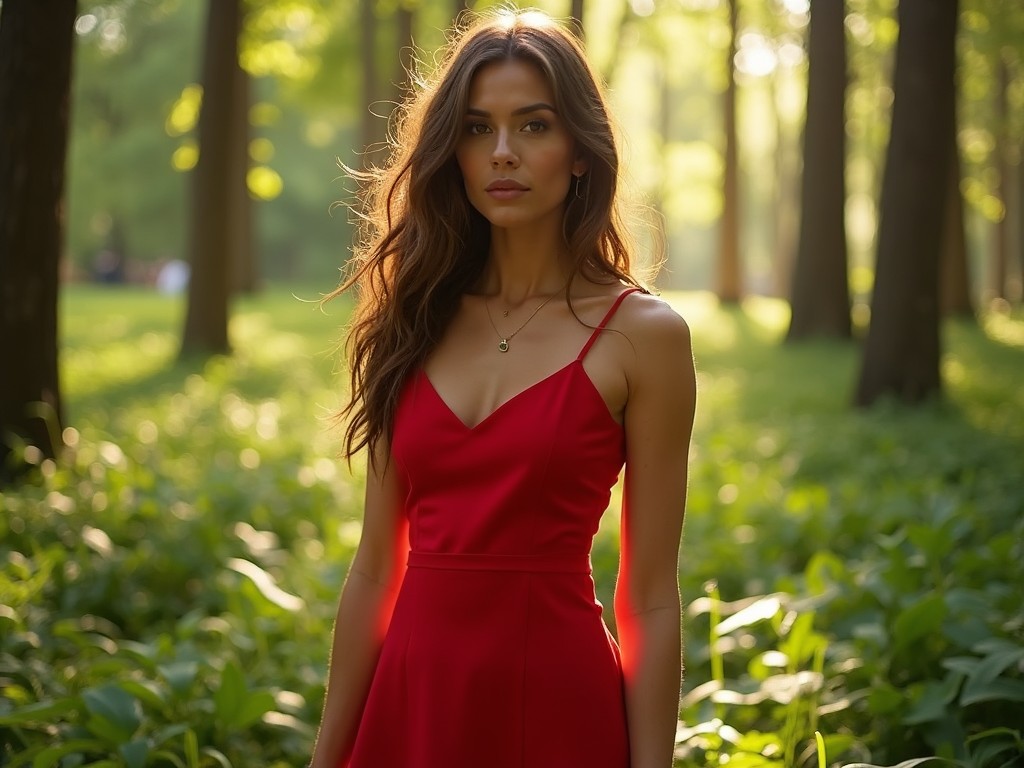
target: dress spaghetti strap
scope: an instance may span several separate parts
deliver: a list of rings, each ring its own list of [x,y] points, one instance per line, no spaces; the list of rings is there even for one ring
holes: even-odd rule
[[[583,359],[615,313],[623,300],[629,294],[642,291],[636,287],[630,287],[620,293],[606,314],[595,329],[590,337],[578,355],[577,360]]]

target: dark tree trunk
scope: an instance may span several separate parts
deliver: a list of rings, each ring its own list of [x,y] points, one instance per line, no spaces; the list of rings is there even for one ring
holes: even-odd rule
[[[1009,136],[1008,123],[1009,115],[1008,94],[1010,83],[1010,75],[1005,57],[1001,52],[998,56],[997,69],[998,73],[996,93],[996,109],[997,119],[995,156],[999,175],[999,197],[1004,205],[1004,216],[996,223],[995,244],[992,253],[991,280],[990,290],[993,298],[1005,300],[1009,298],[1008,286],[1010,241],[1009,220],[1007,203],[1012,195],[1010,187]]]
[[[781,112],[777,77],[772,78],[772,87],[777,139],[775,163],[775,203],[774,240],[772,270],[772,288],[774,296],[787,300],[791,298],[794,264],[798,241],[799,215],[797,204],[801,157],[799,143],[791,134]]]
[[[571,0],[570,5],[570,16],[573,21],[578,34],[581,39],[585,36],[584,23],[584,0]]]
[[[61,443],[63,415],[58,373],[58,275],[64,223],[64,188],[76,0],[5,0],[0,17],[0,356],[6,371],[0,378],[0,483],[7,483],[23,469],[15,464],[12,448],[24,439],[39,448],[45,456],[54,457]]]
[[[742,295],[739,249],[739,176],[737,143],[735,57],[738,33],[738,0],[727,0],[730,30],[727,65],[727,86],[724,96],[723,110],[725,142],[723,193],[723,209],[716,272],[716,292],[720,301],[727,303],[737,303]]]
[[[383,141],[386,131],[386,123],[376,113],[380,106],[378,102],[380,97],[376,39],[378,27],[374,0],[360,0],[359,11],[360,27],[362,79],[362,117],[360,125],[361,165],[366,169],[382,159]]]
[[[209,0],[203,68],[203,96],[198,127],[200,154],[192,178],[191,245],[191,278],[189,282],[187,312],[182,344],[182,355],[229,353],[230,347],[228,336],[228,310],[232,268],[236,261],[233,239],[232,198],[237,196],[236,180],[231,173],[239,164],[233,160],[234,113],[236,106],[238,40],[240,25],[239,0]]]
[[[962,196],[960,187],[961,175],[960,155],[955,129],[950,133],[949,152],[949,177],[946,189],[945,219],[943,225],[940,286],[941,290],[941,308],[943,316],[974,317],[974,311],[970,287],[971,283],[968,260]]]
[[[411,92],[412,82],[410,75],[414,66],[414,32],[415,12],[411,6],[404,3],[400,3],[396,12],[396,19],[398,50],[398,65],[394,83],[398,91],[398,100],[403,99]]]
[[[1017,245],[1016,249],[1019,285],[1020,291],[1018,295],[1018,301],[1024,302],[1024,142],[1022,142],[1018,152],[1017,179],[1017,192],[1014,209],[1016,213],[1017,235]]]
[[[251,87],[250,76],[236,58],[234,70],[236,85],[234,92],[235,103],[232,114],[232,166],[230,174],[234,191],[230,200],[232,205],[231,216],[234,270],[233,293],[252,295],[261,288],[261,272],[253,229],[252,197],[249,193],[247,176],[251,166],[249,150],[251,138],[249,115],[251,103]]]
[[[458,20],[461,14],[469,9],[471,4],[469,0],[452,0],[452,14],[453,20]]]
[[[847,339],[851,336],[850,304],[848,278],[847,240],[845,226],[845,94],[847,81],[843,0],[818,0],[812,7],[809,34],[809,75],[806,124],[804,134],[804,156],[799,243],[791,295],[792,315],[787,341],[817,336]]]
[[[899,34],[895,64],[893,121],[882,189],[877,261],[870,326],[855,400],[858,405],[868,405],[887,394],[911,404],[941,392],[938,286],[943,214],[945,209],[950,134],[953,130],[953,105],[957,0],[930,0],[926,2],[903,2],[898,6]]]

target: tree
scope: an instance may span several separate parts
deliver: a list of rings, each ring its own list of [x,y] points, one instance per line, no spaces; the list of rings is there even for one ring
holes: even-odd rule
[[[581,38],[585,35],[584,20],[584,0],[570,0],[570,17],[573,21],[573,26]]]
[[[951,134],[949,149],[949,178],[947,182],[945,211],[942,240],[940,287],[941,295],[940,307],[942,316],[974,317],[974,310],[970,288],[970,280],[962,195],[960,187],[961,175],[960,153],[955,130]]]
[[[727,0],[730,34],[727,58],[727,86],[724,96],[723,111],[725,142],[724,158],[723,207],[716,271],[716,292],[720,300],[727,303],[738,302],[742,294],[739,252],[739,175],[737,142],[735,61],[738,33],[738,0]]]
[[[820,0],[811,7],[809,39],[809,74],[799,243],[791,293],[792,315],[787,340],[816,336],[850,338],[851,329],[845,220],[845,96],[847,80],[845,47],[844,0]]]
[[[360,66],[362,77],[360,139],[363,168],[370,167],[382,154],[384,134],[382,122],[374,111],[380,95],[376,40],[378,26],[375,5],[375,0],[359,0],[359,16],[361,49],[360,54]]]
[[[892,395],[907,403],[923,400],[941,391],[938,284],[941,231],[949,169],[949,144],[952,131],[957,0],[931,0],[927,3],[903,2],[898,8],[899,30],[894,81],[893,120],[881,197],[881,215],[871,320],[855,400],[858,405],[869,405],[884,395]]]
[[[0,377],[0,480],[6,481],[18,472],[10,457],[17,441],[25,439],[53,458],[61,442],[62,407],[57,362],[58,273],[64,222],[63,202],[76,0],[63,0],[41,3],[36,0],[6,0],[0,12],[0,153],[0,360],[4,361],[6,374]]]
[[[232,293],[254,294],[259,288],[261,279],[258,254],[253,231],[253,207],[248,185],[248,174],[250,166],[250,148],[251,134],[249,116],[251,104],[251,78],[236,57],[233,69],[235,84],[233,96],[235,100],[231,114],[233,136],[231,143],[233,164],[230,171],[232,187],[230,220],[233,226],[231,238],[233,267],[231,286]],[[239,27],[245,22],[240,20]]]
[[[198,128],[199,142],[199,160],[193,172],[191,224],[191,270],[186,318],[181,350],[182,355],[227,353],[231,350],[228,338],[228,310],[233,251],[232,234],[235,230],[231,200],[237,189],[231,171],[239,165],[232,161],[233,112],[241,101],[234,95],[240,81],[236,74],[240,25],[239,0],[209,0],[203,68],[203,96]]]

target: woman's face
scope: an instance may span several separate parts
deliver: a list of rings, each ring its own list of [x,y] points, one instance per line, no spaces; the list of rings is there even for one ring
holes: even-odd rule
[[[577,155],[574,141],[555,110],[552,90],[539,68],[522,60],[510,59],[482,66],[473,77],[461,134],[456,146],[456,157],[470,202],[493,226],[502,228],[539,227],[547,223],[560,228],[564,204],[573,176],[586,171],[586,164]]]

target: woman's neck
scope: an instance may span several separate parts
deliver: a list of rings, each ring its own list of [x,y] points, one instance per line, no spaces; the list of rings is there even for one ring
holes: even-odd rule
[[[560,238],[550,237],[548,233],[492,228],[490,251],[481,286],[484,294],[500,296],[506,306],[516,306],[533,297],[552,294],[564,290],[571,274],[565,247]]]

